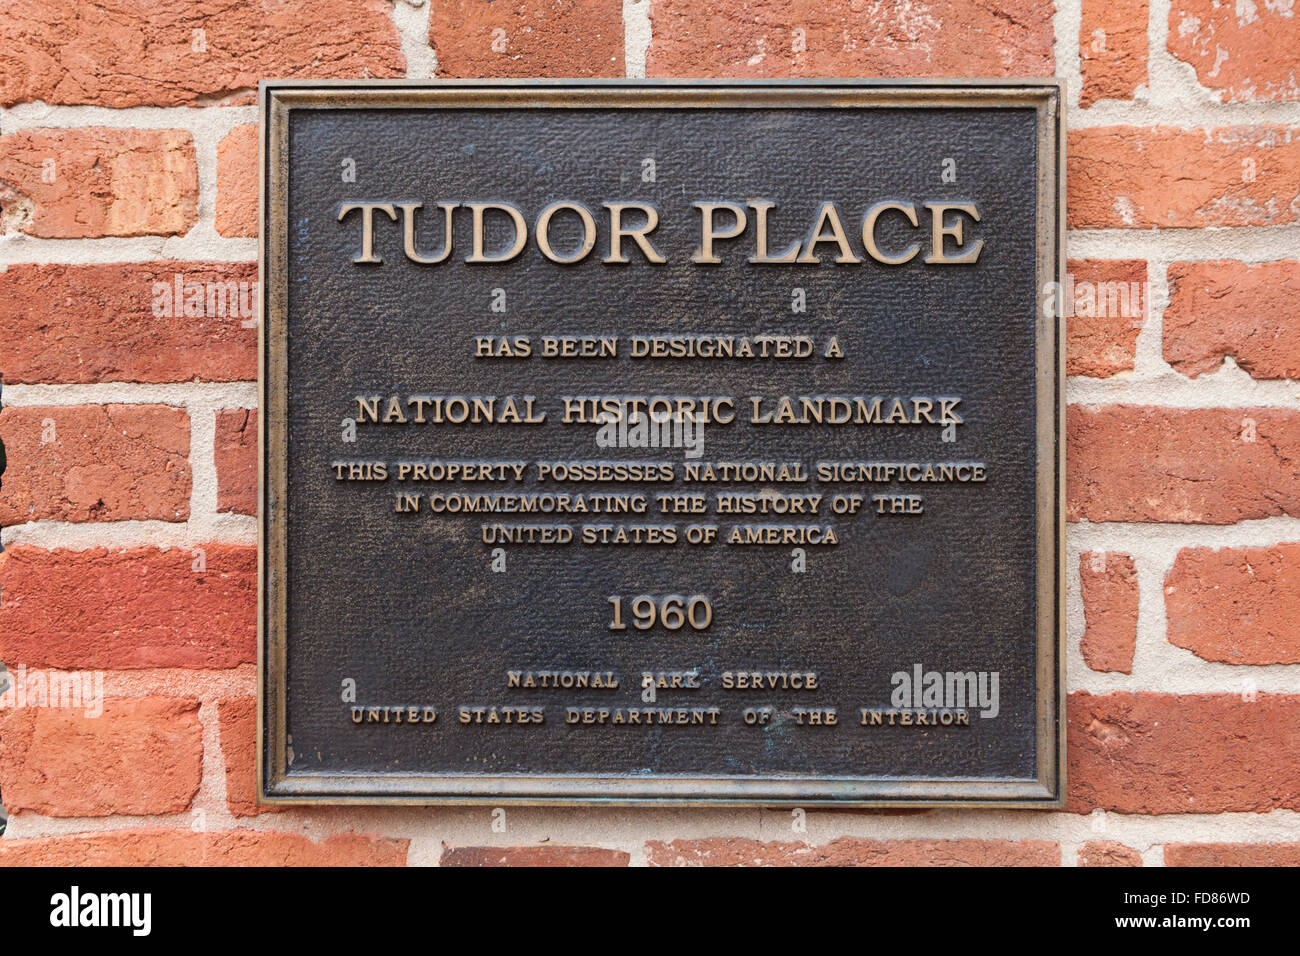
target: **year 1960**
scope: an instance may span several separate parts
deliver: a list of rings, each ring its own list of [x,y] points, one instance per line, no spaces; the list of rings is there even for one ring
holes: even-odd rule
[[[640,630],[648,630],[658,626],[670,631],[676,631],[686,627],[695,630],[703,630],[709,627],[713,619],[713,608],[709,596],[699,594],[688,597],[674,594],[659,596],[644,594],[629,598],[619,595],[611,596],[607,599],[614,607],[609,629],[614,631],[625,630],[629,627],[624,618],[625,601],[631,616],[631,627]]]

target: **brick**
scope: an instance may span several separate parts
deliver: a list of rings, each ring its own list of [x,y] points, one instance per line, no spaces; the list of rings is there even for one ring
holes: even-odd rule
[[[1170,6],[1167,49],[1172,56],[1193,66],[1201,85],[1221,92],[1223,101],[1300,101],[1300,20],[1290,2],[1268,2],[1229,3],[1222,0],[1174,0]]]
[[[1133,559],[1125,553],[1090,553],[1080,554],[1081,585],[1086,627],[1081,643],[1081,652],[1087,666],[1093,671],[1131,673],[1136,640],[1139,592]]]
[[[1066,374],[1102,378],[1134,369],[1137,338],[1149,313],[1149,298],[1146,260],[1069,260],[1067,267],[1068,278],[1063,293],[1062,303],[1066,310]]]
[[[46,519],[79,522],[125,520],[187,521],[192,476],[189,463],[190,425],[186,410],[167,406],[110,404],[87,406],[9,406],[0,411],[0,432],[6,447],[8,466],[0,486],[0,527]]]
[[[1259,665],[1300,663],[1300,542],[1253,548],[1185,548],[1180,551],[1165,579],[1168,642],[1189,650],[1204,660],[1233,664]]]
[[[5,16],[0,21],[0,107],[39,99],[51,104],[90,104],[113,107],[198,105],[221,101],[233,92],[256,88],[260,78],[399,77],[405,75],[405,62],[388,4],[380,0],[278,0],[272,3],[247,0],[114,0],[6,0]]]
[[[691,0],[653,0],[650,9],[652,36],[647,55],[648,77],[866,77],[1051,76],[1054,72],[1052,5],[1028,0],[993,0],[975,5],[964,0],[939,0],[926,4],[863,3],[859,0],[721,0],[705,4]]]
[[[1067,138],[1067,204],[1069,228],[1079,229],[1288,225],[1300,221],[1300,126],[1262,125],[1204,129],[1116,126],[1071,129]]]
[[[217,185],[217,198],[215,216],[215,228],[220,235],[230,237],[257,237],[259,230],[259,186],[257,125],[246,125],[235,128],[223,138],[218,148]]]
[[[1174,262],[1168,268],[1170,300],[1163,317],[1164,358],[1178,371],[1191,377],[1217,370],[1228,355],[1251,376],[1258,379],[1300,379],[1300,312],[1294,304],[1300,300],[1300,261],[1293,259],[1252,265],[1236,261]]]
[[[629,865],[630,854],[624,851],[591,847],[552,845],[500,847],[444,847],[440,862],[441,867],[624,867]]]
[[[227,668],[256,662],[257,559],[255,546],[206,543],[164,551],[151,547],[125,549],[49,550],[24,545],[7,548],[0,560],[0,659],[10,664],[72,669]]]
[[[0,866],[66,867],[71,866],[230,866],[252,867],[345,866],[405,866],[409,841],[348,833],[331,836],[317,843],[299,834],[235,830],[196,833],[188,830],[134,829],[39,838],[0,840]]]
[[[218,511],[256,515],[258,510],[258,419],[256,410],[242,409],[227,409],[216,412],[215,459],[218,482]]]
[[[1060,848],[1056,842],[979,839],[938,840],[874,840],[840,836],[826,845],[816,846],[798,842],[764,842],[740,838],[717,838],[648,842],[645,846],[648,864],[655,866],[889,866],[893,867],[944,866],[1060,866]]]
[[[197,220],[198,178],[194,142],[190,133],[182,130],[142,130],[87,127],[72,129],[34,129],[0,136],[0,236],[20,233],[41,238],[80,238],[183,235]]]
[[[1167,867],[1300,867],[1300,843],[1287,843],[1258,843],[1254,844],[1200,843],[1167,844],[1164,849],[1164,862]]]
[[[31,706],[0,710],[0,788],[6,809],[11,813],[30,812],[56,817],[92,817],[178,813],[190,807],[201,780],[203,744],[197,700],[170,698],[104,700],[101,716],[84,707],[53,707]]]
[[[1278,756],[1293,753],[1300,738],[1300,695],[1259,695],[1249,702],[1236,694],[1168,694],[1151,692],[1098,695],[1080,692],[1069,695],[1067,741],[1069,792],[1068,811],[1082,813],[1098,808],[1132,814],[1252,812],[1300,808],[1300,763]]]
[[[624,77],[622,0],[443,0],[431,7],[429,41],[437,55],[439,76],[462,77]]]
[[[106,382],[251,381],[257,378],[257,268],[256,263],[162,262],[83,265],[14,265],[0,275],[0,361],[5,383],[95,383]]]
[[[257,735],[257,703],[255,697],[223,699],[218,704],[221,749],[225,766],[226,793],[227,805],[232,815],[239,817],[249,817],[265,813],[278,812],[284,808],[258,804],[257,797],[258,792],[256,772]]]
[[[1140,867],[1144,865],[1141,854],[1133,848],[1113,841],[1091,841],[1084,844],[1079,850],[1078,865],[1089,867]]]
[[[1229,524],[1251,519],[1300,513],[1300,411],[1276,408],[1192,409],[1121,405],[1092,407],[1073,405],[1067,410],[1067,520]]]
[[[1083,0],[1079,39],[1082,80],[1079,106],[1086,107],[1102,99],[1132,100],[1134,92],[1148,80],[1148,0]]]

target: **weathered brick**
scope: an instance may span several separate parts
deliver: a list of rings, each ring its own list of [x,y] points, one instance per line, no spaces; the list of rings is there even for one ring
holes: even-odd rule
[[[429,40],[437,55],[439,75],[457,77],[619,77],[624,76],[622,0],[444,0],[431,7]]]
[[[592,847],[555,845],[505,847],[444,847],[440,862],[440,866],[477,867],[623,867],[629,865],[630,854],[625,851]]]
[[[55,817],[91,817],[177,813],[190,807],[201,779],[203,747],[197,700],[173,698],[116,699],[104,701],[102,715],[96,715],[83,696],[78,707],[30,706],[0,710],[0,788],[6,809],[12,813],[32,812]],[[33,700],[29,673],[28,702]]]
[[[1101,378],[1132,370],[1134,366],[1137,339],[1149,311],[1147,264],[1145,260],[1070,260],[1067,266],[1068,280],[1063,290],[1062,305],[1066,308],[1067,374]]]
[[[1183,843],[1169,844],[1164,847],[1164,863],[1169,867],[1300,867],[1300,843],[1265,843],[1243,844],[1221,843]]]
[[[647,55],[647,75],[674,77],[890,77],[1051,76],[1054,71],[1052,5],[1031,0],[997,0],[976,4],[958,0],[940,0],[927,4],[862,3],[858,0],[721,0],[705,4],[689,0],[653,0],[650,9],[652,36]]]
[[[1089,841],[1080,848],[1078,862],[1079,866],[1094,867],[1140,867],[1144,865],[1141,854],[1133,848],[1114,841]]]
[[[1300,293],[1300,261],[1293,259],[1253,265],[1235,261],[1173,262],[1168,269],[1170,300],[1163,317],[1163,357],[1178,371],[1192,377],[1217,370],[1228,355],[1254,379],[1300,379]]]
[[[1279,408],[1197,409],[1118,405],[1110,406],[1070,406],[1067,413],[1067,520],[1229,524],[1244,520],[1283,515],[1300,516],[1300,411]]]
[[[182,235],[197,222],[197,166],[193,138],[188,131],[102,128],[24,130],[0,137],[0,236],[21,233],[42,238],[92,238],[109,236]]]
[[[0,21],[0,107],[38,99],[53,104],[92,104],[112,107],[198,105],[227,97],[231,92],[255,88],[261,78],[401,77],[406,67],[389,4],[379,0],[277,0],[270,2],[199,0],[113,0],[6,0],[5,16]]]
[[[1081,644],[1081,652],[1087,666],[1094,671],[1131,673],[1136,640],[1139,592],[1133,559],[1125,553],[1089,553],[1080,554],[1080,573],[1086,628]]]
[[[1135,814],[1262,812],[1280,808],[1300,810],[1300,762],[1278,758],[1300,745],[1300,695],[1259,695],[1252,701],[1233,694],[1118,693],[1099,696],[1080,691],[1069,696],[1067,742],[1070,811],[1085,813],[1097,808]]]
[[[1300,126],[1262,125],[1203,129],[1121,126],[1079,128],[1069,131],[1067,153],[1068,226],[1077,229],[1286,225],[1300,221]]]
[[[1086,107],[1102,99],[1131,100],[1136,90],[1148,81],[1148,0],[1083,0],[1081,25],[1079,37],[1082,78],[1080,105]]]
[[[6,447],[8,467],[0,482],[0,526],[50,519],[76,522],[126,520],[184,521],[188,518],[191,481],[189,459],[190,424],[186,410],[167,406],[110,404],[89,406],[9,406],[0,411],[0,432]]]
[[[0,840],[0,866],[227,866],[286,867],[309,866],[405,866],[409,841],[356,834],[333,835],[317,843],[300,834],[235,830],[196,833],[188,830],[135,829],[39,838]]]
[[[1180,551],[1164,581],[1168,640],[1206,660],[1234,664],[1258,665],[1300,663],[1300,542],[1253,548],[1187,548]]]
[[[648,864],[658,866],[880,866],[903,867],[945,866],[1059,866],[1061,850],[1056,842],[983,839],[934,840],[915,839],[881,840],[840,837],[825,845],[815,846],[798,842],[767,842],[738,838],[714,838],[648,842],[645,846]]]
[[[1222,99],[1230,101],[1300,101],[1300,20],[1291,2],[1200,0],[1173,0],[1170,7],[1167,48],[1173,56],[1192,65],[1202,86],[1223,92]]]
[[[24,545],[8,548],[0,559],[0,661],[69,669],[228,668],[256,661],[257,549],[251,545],[207,544],[164,551],[150,547],[125,549],[49,550]]]
[[[218,481],[218,511],[256,515],[258,510],[257,494],[258,490],[258,419],[256,410],[242,409],[219,410],[216,417],[215,448],[215,459]]]
[[[259,210],[258,129],[256,125],[238,126],[224,137],[218,147],[217,194],[215,217],[215,228],[220,235],[230,237],[257,237],[259,228],[258,216]]]
[[[257,745],[257,703],[255,697],[223,699],[218,704],[221,749],[225,766],[226,797],[229,810],[235,817],[248,817],[270,812],[277,812],[284,808],[258,804],[257,797],[256,759]]]
[[[257,377],[257,332],[253,323],[257,307],[257,264],[177,261],[85,265],[14,265],[0,275],[0,363],[5,383],[96,383],[103,382],[252,381]]]

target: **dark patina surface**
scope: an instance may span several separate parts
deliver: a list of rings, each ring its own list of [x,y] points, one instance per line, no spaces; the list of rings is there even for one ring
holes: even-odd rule
[[[1051,805],[1058,797],[1058,334],[1037,308],[1041,281],[1055,279],[1060,257],[1057,193],[1055,87],[988,89],[964,99],[947,87],[899,87],[903,104],[818,102],[816,87],[766,86],[706,105],[653,102],[653,89],[636,106],[600,98],[617,86],[571,92],[584,106],[522,100],[456,102],[457,89],[382,88],[378,101],[343,87],[267,87],[265,246],[263,784],[271,799],[440,800],[660,799],[781,803],[998,802]],[[964,421],[950,443],[937,427],[706,427],[704,461],[983,461],[990,475],[983,485],[790,486],[783,492],[921,492],[924,515],[832,517],[839,544],[806,548],[806,573],[792,573],[790,547],[507,546],[507,571],[495,574],[479,526],[489,521],[690,523],[675,515],[540,519],[396,513],[394,483],[338,482],[329,464],[340,459],[559,460],[685,461],[680,449],[598,449],[593,427],[359,426],[355,444],[341,441],[341,420],[356,416],[356,395],[531,395],[556,420],[562,395],[736,395],[806,395],[961,396]],[[547,263],[533,244],[508,266],[416,265],[402,256],[400,227],[384,221],[376,236],[382,267],[356,266],[358,225],[336,220],[340,202],[512,201],[531,220],[553,200],[654,202],[664,266]],[[719,268],[689,262],[700,222],[691,202],[758,197],[780,202],[774,245],[805,229],[821,200],[834,200],[852,223],[881,198],[978,203],[985,248],[973,267],[855,265],[744,266],[742,241]],[[478,360],[471,354],[474,336],[702,333],[836,335],[846,357],[837,361]],[[999,715],[960,727],[860,726],[859,708],[890,708],[891,673],[923,669],[999,673]],[[709,594],[715,617],[706,631],[611,631],[609,595]],[[718,726],[568,726],[566,707],[721,707]],[[614,672],[619,690],[507,689],[508,671]],[[724,671],[816,671],[817,692],[722,691]],[[357,705],[436,707],[433,724],[353,723],[346,681],[355,681]],[[459,724],[459,706],[544,708],[541,726]],[[470,487],[477,491],[755,491],[759,485],[683,485]],[[654,705],[641,700],[642,673],[699,671],[700,689],[658,691]],[[792,707],[837,708],[839,726],[798,726]],[[769,706],[776,714],[765,726],[745,725],[744,709]],[[880,233],[897,249],[912,235],[895,221]],[[790,523],[707,514],[708,524]],[[805,290],[807,312],[791,313],[793,289]],[[956,159],[956,183],[941,181],[944,158]],[[495,289],[505,290],[506,312],[489,311]],[[468,250],[467,222],[458,221],[455,244]],[[655,182],[642,181],[643,159],[655,159]],[[341,179],[343,161],[355,162],[356,182]],[[468,488],[410,485],[411,493]]]

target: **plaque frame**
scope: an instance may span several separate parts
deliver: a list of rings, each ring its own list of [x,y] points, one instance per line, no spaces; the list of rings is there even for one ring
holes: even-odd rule
[[[287,383],[287,283],[273,271],[287,262],[289,237],[287,210],[288,118],[293,109],[388,108],[548,108],[979,107],[1033,107],[1037,112],[1036,289],[1065,276],[1065,83],[1059,78],[942,80],[577,80],[551,79],[262,81],[259,86],[259,383],[257,753],[258,803],[272,805],[563,805],[839,807],[976,807],[1058,809],[1065,805],[1065,602],[1064,315],[1051,319],[1036,311],[1037,473],[1036,477],[1037,619],[1036,780],[815,777],[655,777],[324,774],[287,773],[287,506],[287,387],[271,388],[271,381]]]

